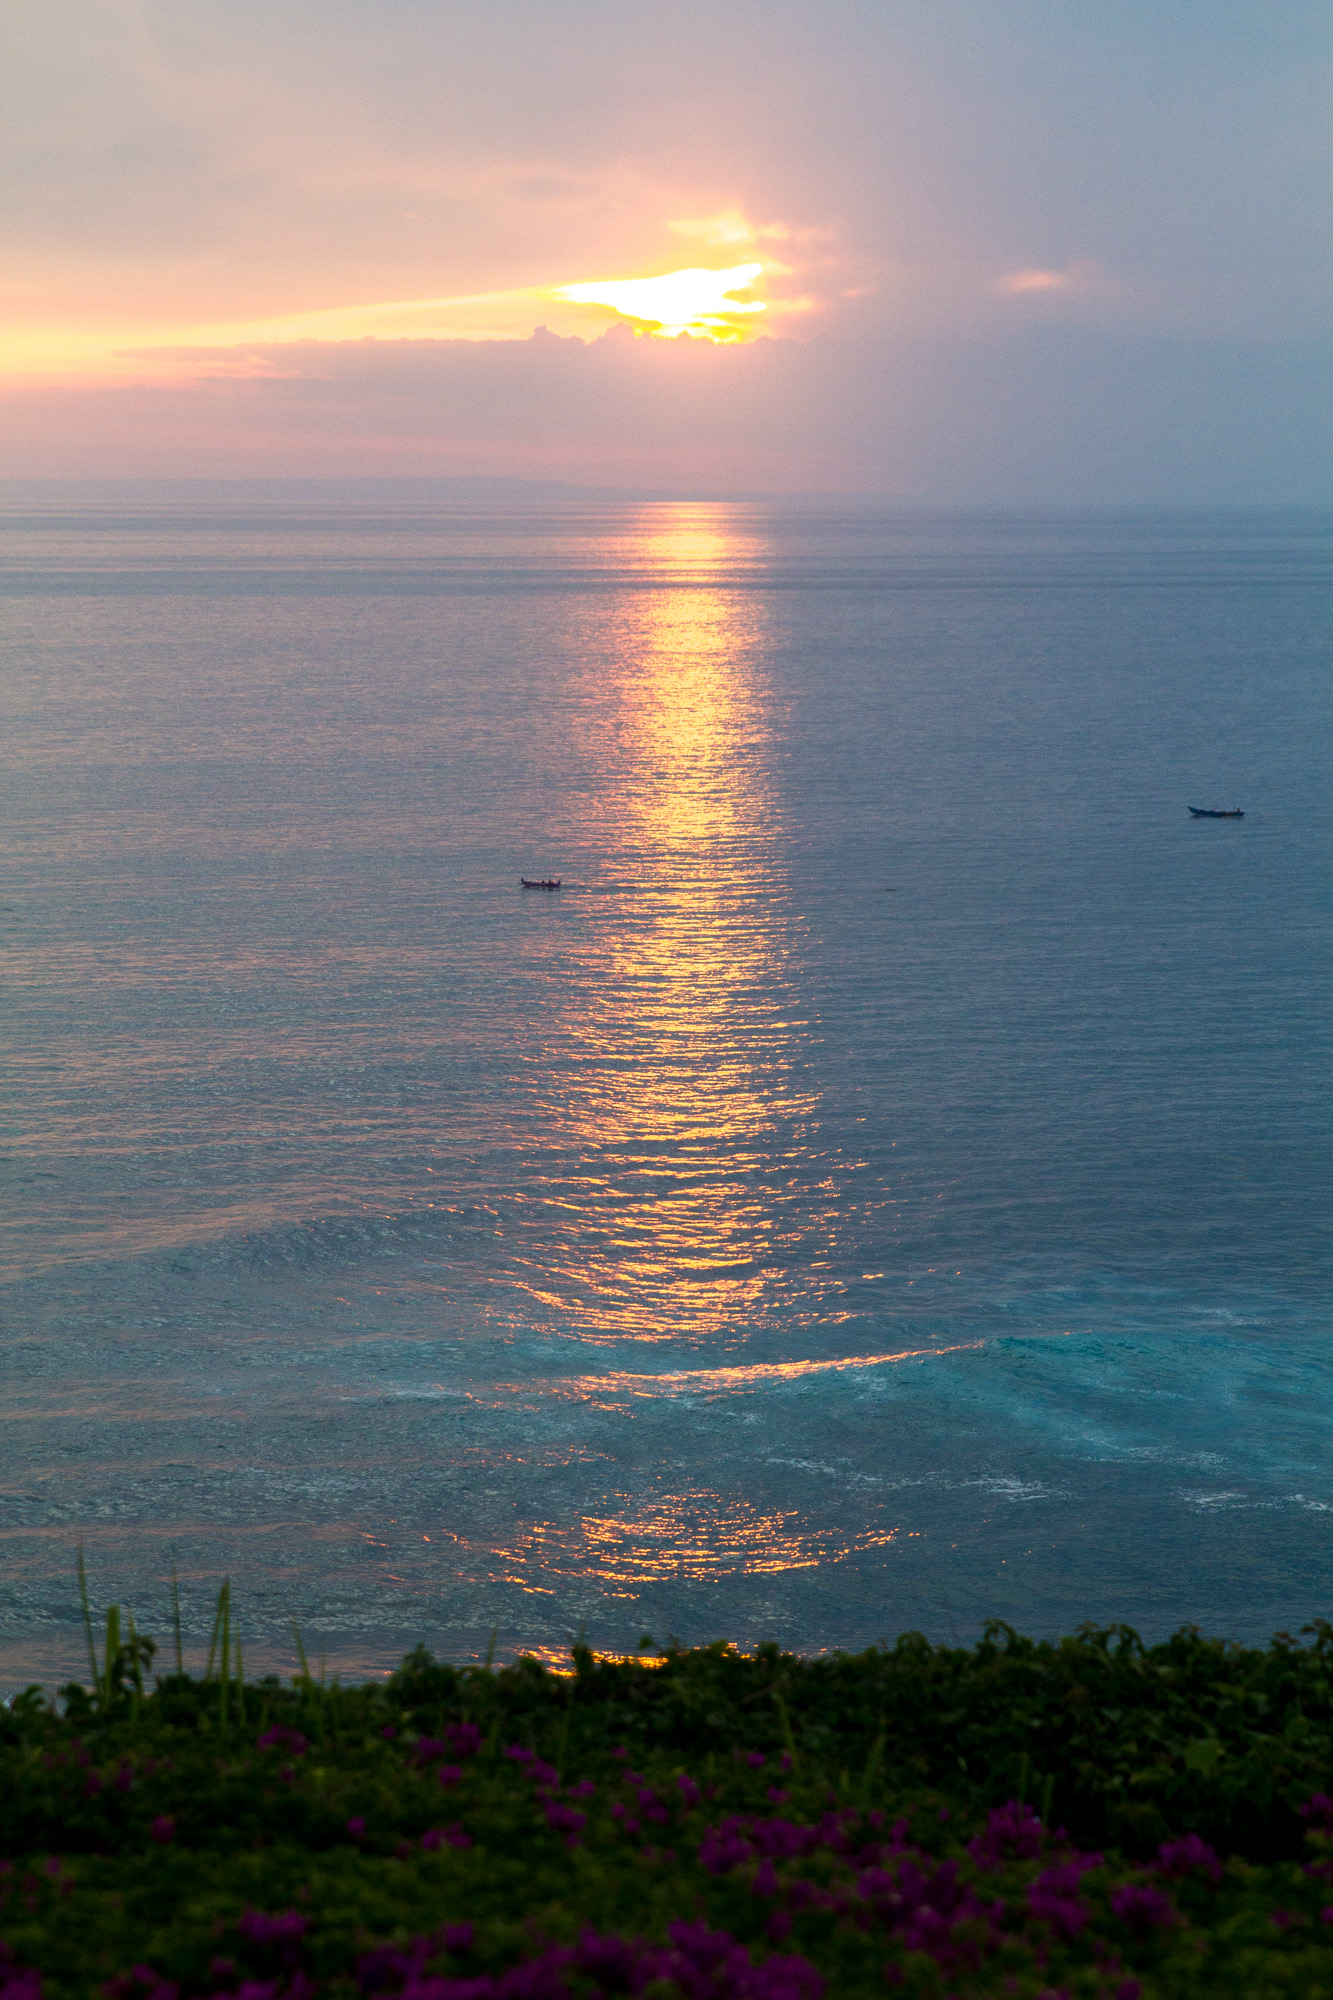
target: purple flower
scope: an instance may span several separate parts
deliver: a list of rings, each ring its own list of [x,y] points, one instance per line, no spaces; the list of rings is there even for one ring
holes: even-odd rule
[[[438,1739],[427,1736],[420,1736],[413,1747],[413,1760],[417,1768],[424,1768],[448,1757],[473,1754],[470,1749],[460,1749],[453,1739],[453,1733],[451,1728],[444,1739]],[[448,1764],[442,1767],[455,1772],[459,1779],[463,1775],[460,1766]]]
[[[377,1994],[389,1988],[402,1986],[414,1972],[419,1970],[432,1949],[427,1939],[416,1937],[407,1952],[394,1945],[379,1946],[355,1961],[355,1973],[364,1994]]]
[[[167,1815],[158,1815],[152,1822],[149,1830],[151,1839],[156,1843],[162,1845],[171,1844],[175,1837],[175,1819]]]
[[[309,1920],[293,1909],[281,1914],[271,1914],[248,1909],[239,1920],[236,1928],[244,1939],[257,1945],[294,1944],[303,1938],[309,1927]]]
[[[447,1724],[445,1734],[451,1754],[457,1758],[465,1760],[478,1754],[483,1744],[483,1737],[480,1727],[471,1721]]]
[[[276,1748],[284,1750],[292,1757],[298,1757],[304,1754],[308,1747],[307,1738],[299,1731],[276,1725],[261,1734],[257,1740],[257,1746],[261,1749]]]
[[[1080,1871],[1075,1864],[1047,1869],[1028,1890],[1027,1905],[1030,1916],[1048,1924],[1060,1936],[1067,1940],[1073,1940],[1086,1924],[1090,1912],[1079,1898]]]
[[[1008,1854],[1021,1859],[1033,1859],[1040,1853],[1044,1835],[1040,1820],[1024,1802],[1012,1800],[989,1812],[986,1831],[969,1842],[969,1851],[982,1866],[996,1864]]]
[[[357,1840],[364,1838],[366,1830],[366,1822],[364,1816],[353,1816],[346,1821],[346,1832],[352,1839]]]
[[[681,1794],[685,1808],[693,1810],[700,1802],[702,1794],[696,1781],[687,1774],[681,1774],[677,1779],[677,1787]]]
[[[180,1989],[175,1982],[166,1981],[147,1963],[133,1965],[129,1971],[106,1982],[102,1990],[109,2000],[134,2000],[137,1994],[137,2000],[176,2000]],[[0,1988],[0,1993],[7,1993],[8,1988]]]
[[[421,1847],[428,1852],[437,1851],[446,1844],[456,1848],[466,1848],[472,1844],[471,1837],[464,1831],[459,1823],[453,1823],[447,1828],[431,1828],[421,1836]]]
[[[763,1753],[754,1751],[748,1754],[746,1760],[750,1767],[757,1770],[765,1767],[766,1759]]]
[[[0,1939],[0,2000],[42,2000],[41,1987],[41,1974],[37,1969],[21,1967],[15,1964],[10,1947]]]
[[[708,1828],[699,1846],[698,1857],[701,1864],[711,1875],[719,1876],[729,1872],[753,1854],[752,1844],[739,1832],[739,1822],[733,1819],[720,1826]]]
[[[599,1986],[612,1992],[633,1990],[638,1983],[640,1950],[636,1945],[614,1936],[603,1937],[587,1928],[581,1936],[574,1962],[579,1972],[596,1981]]]
[[[441,1764],[437,1766],[436,1774],[438,1781],[442,1787],[448,1787],[461,1781],[464,1774],[461,1766],[448,1764]]]
[[[446,1926],[443,1933],[443,1939],[446,1949],[454,1953],[463,1954],[471,1950],[475,1936],[474,1926],[470,1921],[464,1923]]]
[[[1333,1830],[1333,1799],[1326,1794],[1317,1791],[1311,1798],[1307,1804],[1299,1808],[1300,1815],[1312,1821],[1318,1826],[1326,1830]]]
[[[1184,1877],[1196,1873],[1204,1874],[1215,1883],[1222,1880],[1223,1870],[1216,1852],[1196,1834],[1190,1833],[1174,1841],[1164,1843],[1159,1847],[1156,1864],[1157,1872],[1170,1877]]]
[[[1170,1928],[1179,1921],[1178,1914],[1169,1897],[1158,1889],[1130,1884],[1113,1891],[1109,1899],[1112,1912],[1121,1921],[1133,1928],[1141,1931]]]

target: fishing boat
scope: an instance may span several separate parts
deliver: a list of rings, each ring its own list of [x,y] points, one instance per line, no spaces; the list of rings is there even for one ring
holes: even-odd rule
[[[561,878],[547,879],[532,879],[520,877],[521,885],[525,890],[533,889],[538,890],[558,890],[561,886]]]
[[[1193,817],[1203,817],[1233,819],[1239,819],[1245,817],[1242,809],[1232,809],[1228,810],[1199,808],[1191,806],[1187,808]]]

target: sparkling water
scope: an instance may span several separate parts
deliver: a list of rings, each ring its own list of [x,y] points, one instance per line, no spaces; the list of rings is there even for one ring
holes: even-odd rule
[[[995,1616],[1035,1633],[1122,1619],[1155,1636],[1186,1620],[1247,1640],[1329,1614],[1333,1468],[1326,1292],[1329,1199],[1330,853],[1327,521],[1307,513],[940,518],[791,504],[417,505],[349,500],[6,508],[2,867],[5,1101],[1,1671],[8,1685],[80,1671],[79,1543],[95,1600],[122,1599],[164,1641],[174,1563],[193,1664],[221,1576],[231,1574],[249,1666],[291,1670],[291,1619],[332,1672],[383,1670],[419,1639],[451,1658],[589,1644],[624,1651],[644,1635],[851,1648],[912,1628],[962,1641]],[[1243,820],[1194,820],[1186,807],[1244,808]]]

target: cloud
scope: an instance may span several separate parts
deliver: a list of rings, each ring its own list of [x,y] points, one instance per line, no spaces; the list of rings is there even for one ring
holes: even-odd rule
[[[331,0],[9,0],[0,88],[0,264],[17,351],[34,363],[274,326],[326,336],[350,331],[357,311],[363,332],[525,336],[532,293],[608,273],[624,277],[763,259],[770,325],[784,299],[815,301],[804,322],[844,336],[963,331],[1058,307],[1108,326],[1273,338],[1325,324],[1327,215],[1317,155],[1328,40],[1314,6],[1211,10],[1184,30],[1171,10],[1014,8],[1001,0],[949,0],[947,7],[865,6],[863,0],[664,0],[491,1],[486,7],[399,0],[377,8]],[[1109,285],[1033,246],[1084,245],[1117,273]]]
[[[623,325],[592,341],[540,331],[525,340],[278,342],[178,354],[179,380],[91,390],[53,389],[0,396],[0,457],[10,478],[504,476],[695,492],[841,490],[952,504],[1313,501],[1329,492],[1320,421],[1329,356],[1318,343],[1272,345],[1131,338],[1040,320],[997,340],[904,336],[856,341],[769,339],[729,346],[698,339],[639,339]]]
[[[794,234],[787,224],[776,222],[760,225],[751,224],[740,211],[733,209],[720,214],[701,218],[671,220],[667,226],[673,232],[699,241],[712,248],[735,249],[755,246],[763,242],[785,241]]]
[[[1025,268],[1000,279],[995,287],[1002,295],[1017,296],[1057,292],[1086,292],[1103,284],[1099,268],[1095,262],[1081,258],[1062,269]]]

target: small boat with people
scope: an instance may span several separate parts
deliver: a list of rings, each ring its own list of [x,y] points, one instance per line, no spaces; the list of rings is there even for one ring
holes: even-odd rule
[[[1188,809],[1192,816],[1229,819],[1239,819],[1245,817],[1242,809],[1217,809],[1199,808],[1191,806]]]
[[[558,890],[561,886],[561,878],[533,879],[520,877],[521,885],[525,890]]]

